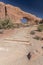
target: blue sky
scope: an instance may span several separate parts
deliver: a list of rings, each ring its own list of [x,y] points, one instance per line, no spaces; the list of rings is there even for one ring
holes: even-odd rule
[[[43,0],[0,0],[0,1],[11,4],[15,6],[17,6],[21,8],[23,10],[30,13],[34,14],[39,17],[43,18]]]

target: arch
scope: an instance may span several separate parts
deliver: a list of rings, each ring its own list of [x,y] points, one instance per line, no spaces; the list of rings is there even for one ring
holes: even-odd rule
[[[27,17],[23,17],[21,20],[21,22],[25,24],[26,23],[28,23],[29,19]]]

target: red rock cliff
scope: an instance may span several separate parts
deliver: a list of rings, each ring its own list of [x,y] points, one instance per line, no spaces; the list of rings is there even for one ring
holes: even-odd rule
[[[2,2],[0,2],[0,19],[3,19],[7,17],[11,19],[14,23],[21,23],[21,19],[23,18],[27,18],[28,19],[28,23],[31,23],[29,24],[33,23],[34,24],[36,20],[40,21],[41,19],[37,17],[36,16],[29,13],[27,13],[23,11],[19,8],[11,5],[10,4],[6,4]]]

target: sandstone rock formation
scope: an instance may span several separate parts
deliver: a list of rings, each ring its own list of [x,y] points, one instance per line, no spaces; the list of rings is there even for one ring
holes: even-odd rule
[[[6,17],[11,19],[14,23],[21,23],[21,19],[25,18],[29,21],[26,21],[30,24],[36,24],[37,22],[38,20],[38,22],[42,19],[37,17],[36,16],[29,13],[27,13],[23,11],[19,8],[11,5],[10,4],[6,4],[2,2],[0,2],[0,19],[5,19]]]

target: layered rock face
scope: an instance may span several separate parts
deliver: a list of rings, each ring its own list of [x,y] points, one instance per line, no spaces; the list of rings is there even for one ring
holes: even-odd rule
[[[5,4],[0,2],[0,19],[4,19],[5,17],[5,8],[4,10]]]
[[[37,22],[38,20],[38,22],[42,19],[37,17],[36,16],[29,13],[27,13],[23,11],[19,8],[11,5],[0,2],[0,19],[10,18],[14,23],[21,23],[21,19],[25,18],[26,20],[27,18],[27,22],[30,24],[36,24]]]

